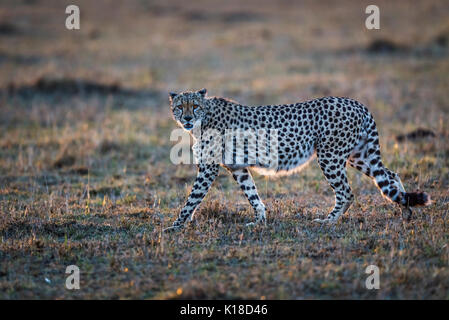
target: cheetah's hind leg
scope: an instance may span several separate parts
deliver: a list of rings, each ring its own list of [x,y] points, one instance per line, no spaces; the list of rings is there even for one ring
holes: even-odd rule
[[[335,157],[335,161],[329,162],[326,158],[325,152],[317,152],[318,158],[318,162],[326,179],[334,191],[335,197],[335,202],[334,207],[325,219],[314,219],[315,222],[324,223],[333,223],[337,222],[339,217],[345,213],[351,205],[354,199],[351,188],[347,180],[346,161],[346,156]]]

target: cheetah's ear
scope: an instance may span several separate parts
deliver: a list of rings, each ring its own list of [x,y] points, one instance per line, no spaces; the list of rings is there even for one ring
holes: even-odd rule
[[[205,97],[206,93],[207,93],[207,89],[205,88],[202,89],[197,92],[203,97]]]
[[[177,95],[177,93],[171,92],[170,91],[169,96],[170,101],[172,101]]]

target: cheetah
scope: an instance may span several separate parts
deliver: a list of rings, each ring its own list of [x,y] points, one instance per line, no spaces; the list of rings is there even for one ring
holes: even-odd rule
[[[285,105],[245,106],[231,100],[219,97],[208,97],[206,88],[198,91],[189,91],[169,94],[172,116],[179,126],[188,131],[195,141],[193,152],[198,168],[197,176],[190,194],[173,225],[163,231],[178,230],[191,220],[196,209],[207,193],[218,174],[220,165],[228,170],[239,185],[255,212],[255,221],[247,225],[266,224],[266,209],[258,193],[249,169],[254,169],[263,174],[289,174],[302,168],[312,159],[316,157],[320,168],[335,194],[335,205],[326,218],[313,220],[322,223],[333,223],[348,210],[354,199],[347,177],[347,168],[348,164],[372,179],[385,198],[399,205],[410,218],[412,206],[428,206],[431,202],[430,196],[424,192],[406,192],[398,175],[384,166],[381,157],[378,133],[374,119],[366,107],[354,99],[339,97],[326,97]],[[242,133],[251,132],[243,139],[238,139]]]

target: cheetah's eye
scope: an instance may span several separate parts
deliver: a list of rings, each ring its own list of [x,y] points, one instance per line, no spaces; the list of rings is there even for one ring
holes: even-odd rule
[[[181,105],[179,105],[175,107],[175,110],[180,111],[184,110],[183,109]]]
[[[194,105],[193,108],[193,110],[196,110],[200,107],[198,105]]]

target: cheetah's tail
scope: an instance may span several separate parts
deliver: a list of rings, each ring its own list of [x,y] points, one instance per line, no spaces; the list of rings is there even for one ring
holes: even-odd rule
[[[431,204],[432,202],[430,195],[424,192],[413,192],[409,193],[405,193],[402,199],[402,201],[404,205],[413,207],[416,206],[427,206]]]

